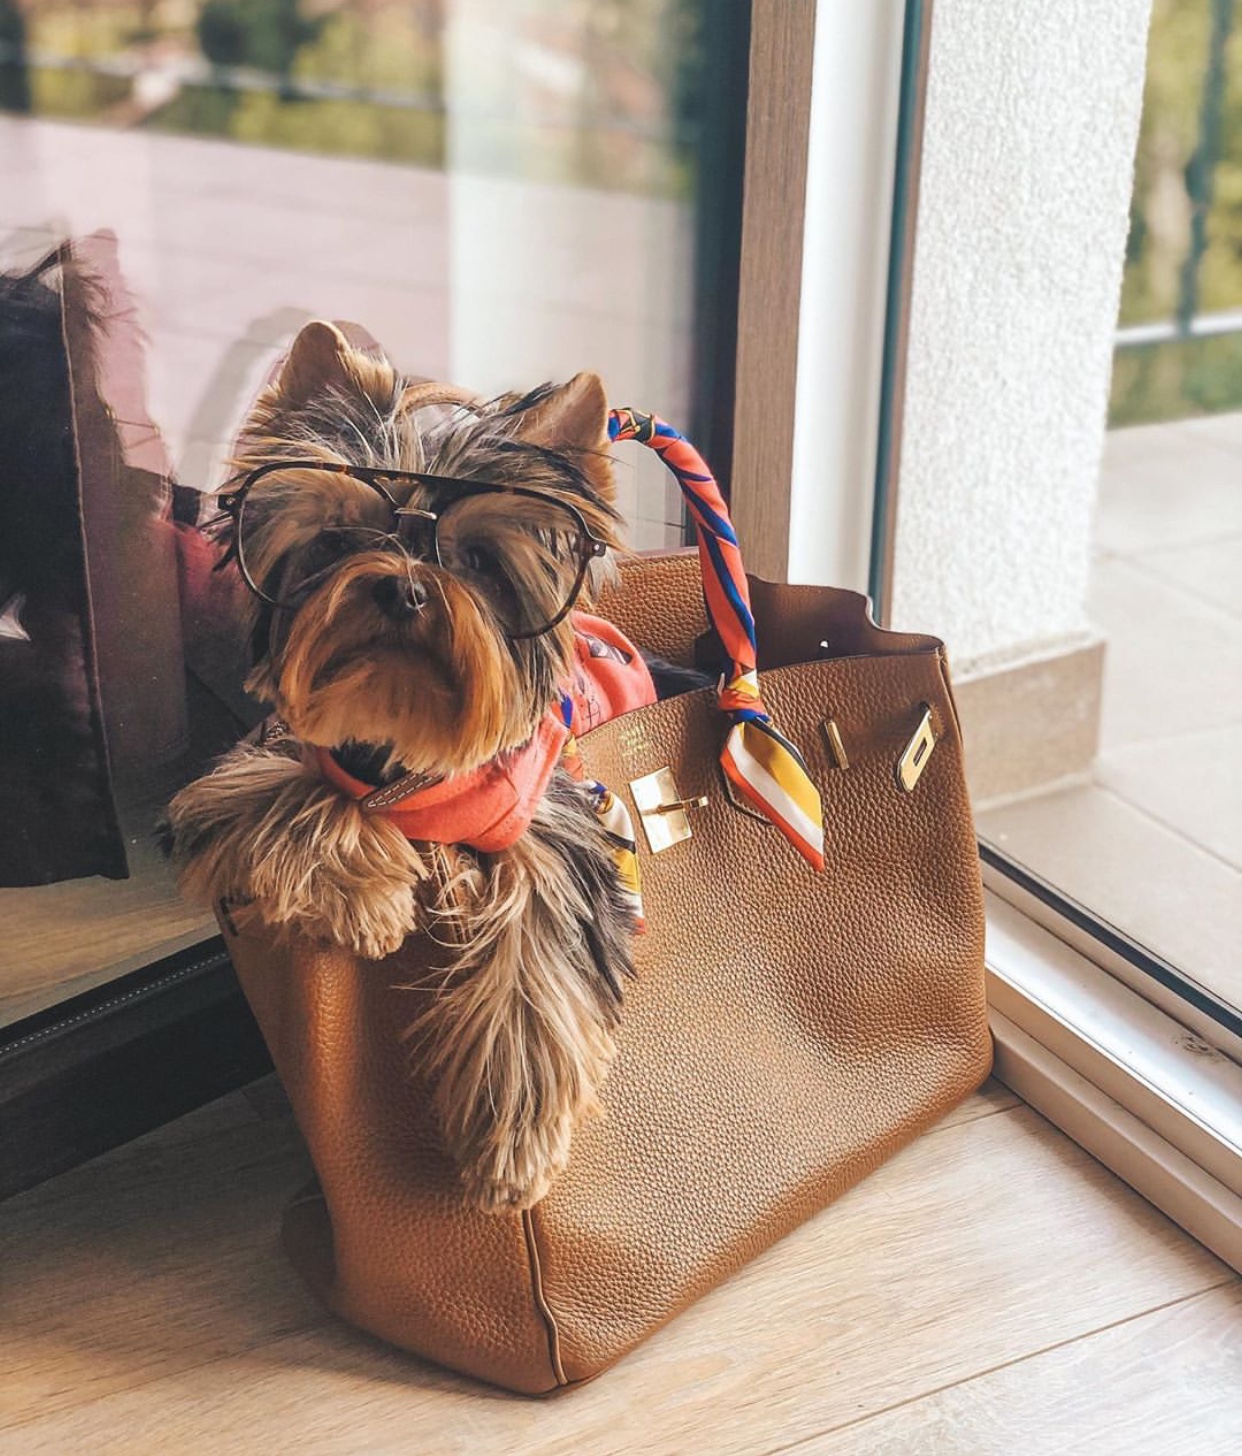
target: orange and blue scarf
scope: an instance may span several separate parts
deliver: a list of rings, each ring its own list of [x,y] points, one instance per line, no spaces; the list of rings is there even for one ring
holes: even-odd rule
[[[654,416],[627,408],[610,411],[609,435],[612,442],[633,439],[653,449],[676,478],[695,525],[708,616],[719,637],[731,666],[718,685],[718,705],[733,724],[721,753],[722,769],[738,795],[777,827],[816,871],[824,868],[824,833],[821,801],[799,750],[776,729],[765,707],[758,687],[756,634],[747,581],[737,539],[718,485],[698,451],[674,427]]]

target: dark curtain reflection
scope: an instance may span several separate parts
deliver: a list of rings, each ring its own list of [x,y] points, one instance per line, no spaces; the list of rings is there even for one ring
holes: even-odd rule
[[[6,830],[0,837],[0,885],[37,884],[89,874],[125,877],[126,860],[111,787],[90,615],[70,379],[62,310],[62,284],[68,256],[58,252],[27,271],[0,277],[0,455],[7,463],[0,477],[0,803]]]
[[[128,874],[122,822],[156,805],[176,780],[186,751],[186,715],[176,554],[167,463],[160,437],[146,414],[143,341],[116,263],[115,237],[100,234],[60,248],[32,267],[0,277],[0,546],[0,885],[37,884],[95,874],[121,878]]]

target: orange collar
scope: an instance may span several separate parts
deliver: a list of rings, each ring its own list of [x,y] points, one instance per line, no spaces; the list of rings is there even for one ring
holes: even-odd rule
[[[412,841],[467,845],[488,854],[510,847],[526,830],[571,737],[631,709],[656,701],[652,678],[636,647],[615,627],[604,620],[576,612],[575,660],[569,680],[564,684],[562,706],[549,709],[529,743],[466,773],[415,789],[389,803],[383,792],[345,772],[328,749],[316,747],[309,754],[323,776],[341,791],[383,813]]]
[[[565,724],[549,711],[530,743],[471,771],[413,791],[390,805],[376,805],[411,841],[465,844],[487,853],[509,848],[525,831],[548,784],[570,733]],[[319,769],[327,779],[348,795],[361,799],[375,795],[375,788],[345,773],[327,748],[314,750]]]

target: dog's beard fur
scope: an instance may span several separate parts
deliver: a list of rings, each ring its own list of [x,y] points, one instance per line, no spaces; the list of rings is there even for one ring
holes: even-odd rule
[[[552,698],[558,671],[566,656],[567,623],[552,634],[554,640],[506,643],[470,591],[439,569],[413,565],[394,554],[374,552],[352,558],[295,615],[285,636],[275,679],[275,706],[301,741],[335,748],[346,743],[386,746],[385,778],[404,771],[440,776],[468,771],[528,741]],[[374,602],[375,585],[408,572],[428,589],[428,604],[407,622],[389,620]]]
[[[394,828],[303,769],[288,746],[239,748],[170,805],[170,837],[187,894],[274,926],[337,942],[372,960],[395,952],[420,921],[455,946],[454,960],[410,1041],[432,1070],[442,1133],[472,1202],[491,1212],[538,1202],[565,1163],[573,1130],[592,1111],[610,1060],[623,980],[631,971],[631,914],[621,897],[609,845],[584,792],[560,768],[528,831],[508,850],[484,856],[459,846],[414,847]],[[346,476],[291,470],[261,480],[249,499],[248,566],[268,589],[296,579],[315,583],[294,610],[254,602],[251,690],[271,703],[300,740],[374,767],[385,781],[411,771],[437,777],[465,772],[529,741],[569,665],[573,638],[569,621],[538,637],[511,641],[487,600],[445,570],[388,543],[322,564],[324,529],[381,526],[373,492]],[[616,546],[604,394],[595,376],[463,409],[460,391],[405,382],[376,352],[354,348],[335,327],[317,322],[303,329],[277,379],[261,396],[243,432],[236,461],[239,472],[282,458],[414,471],[534,488],[574,504],[596,537]],[[423,610],[397,621],[377,605],[375,586],[387,577],[415,583],[427,596]]]
[[[224,911],[241,930],[258,918],[280,934],[296,933],[349,946],[370,960],[393,952],[417,926],[415,888],[444,874],[437,846],[421,852],[385,817],[370,815],[327,782],[304,771],[298,746],[287,741],[274,747],[242,745],[225,756],[210,773],[181,790],[170,807],[170,831],[182,889],[189,898]]]

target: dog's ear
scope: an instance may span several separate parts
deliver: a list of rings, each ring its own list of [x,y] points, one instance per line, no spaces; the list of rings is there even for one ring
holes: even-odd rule
[[[587,476],[594,490],[610,503],[616,494],[609,449],[608,422],[609,405],[602,380],[594,372],[581,372],[565,383],[552,389],[522,414],[519,432],[522,439],[560,453],[568,454]]]
[[[347,388],[351,381],[348,363],[351,353],[351,347],[344,334],[333,324],[323,320],[314,320],[304,325],[295,338],[278,377],[277,388],[282,399],[288,405],[298,406],[329,387]]]

